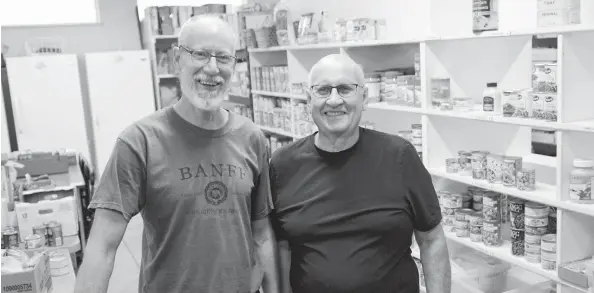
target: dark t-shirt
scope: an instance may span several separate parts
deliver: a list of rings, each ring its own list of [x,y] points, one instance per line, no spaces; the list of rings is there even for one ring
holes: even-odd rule
[[[411,255],[410,247],[414,230],[427,231],[437,226],[441,220],[440,208],[430,176],[412,145],[400,137],[360,128],[360,139],[352,148],[338,153],[330,153],[316,148],[313,134],[279,150],[274,154],[270,166],[271,185],[274,210],[273,219],[278,239],[288,240],[291,251],[291,285],[294,293],[415,293],[419,290],[417,269]]]
[[[270,209],[270,195],[267,148],[264,135],[254,123],[234,113],[229,113],[229,120],[223,128],[215,130],[202,129],[181,118],[171,106],[153,114],[131,125],[119,137],[89,207],[111,209],[121,212],[127,220],[138,213],[142,214],[144,224],[139,289],[141,293],[180,293],[184,292],[207,293],[254,293],[260,286],[263,274],[256,262],[250,222],[267,217]]]

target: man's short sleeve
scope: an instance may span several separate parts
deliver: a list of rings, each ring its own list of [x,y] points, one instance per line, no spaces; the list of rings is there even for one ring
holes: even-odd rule
[[[251,196],[252,208],[251,216],[253,221],[262,219],[268,216],[272,208],[269,172],[269,153],[265,143],[263,134],[258,137],[259,151],[258,157],[259,169],[259,173],[255,180],[254,188]]]
[[[110,158],[102,174],[97,188],[90,203],[89,208],[94,209],[100,208],[109,209],[121,212],[125,219],[128,221],[135,215],[139,213],[144,203],[146,180],[146,170],[141,155],[137,149],[133,148],[130,144],[119,138],[116,142]]]
[[[406,193],[408,199],[412,207],[413,221],[413,226],[415,230],[424,232],[432,229],[438,225],[441,221],[442,217],[438,199],[435,189],[432,182],[431,176],[424,166],[416,151],[413,146],[407,143],[402,154],[402,171],[403,176],[402,180]]]

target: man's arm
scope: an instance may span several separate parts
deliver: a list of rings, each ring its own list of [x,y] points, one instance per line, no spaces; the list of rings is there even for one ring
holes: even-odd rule
[[[451,269],[446,239],[442,226],[439,223],[437,226],[427,232],[415,231],[415,237],[420,248],[420,256],[425,278],[427,293],[451,293]]]
[[[85,249],[84,258],[76,279],[75,293],[106,293],[108,288],[109,282],[112,273],[116,253],[125,232],[128,223],[120,212],[108,209],[98,208],[95,213],[94,220],[90,234],[88,243]]]
[[[288,241],[282,240],[277,242],[278,251],[279,259],[279,273],[280,281],[281,293],[292,293],[290,281],[291,254],[291,253]]]
[[[276,245],[276,241],[269,217],[265,217],[265,218],[253,221],[252,222],[253,238],[254,238],[256,254],[262,267],[264,274],[264,278],[262,286],[265,293],[280,293],[278,270],[278,253]]]

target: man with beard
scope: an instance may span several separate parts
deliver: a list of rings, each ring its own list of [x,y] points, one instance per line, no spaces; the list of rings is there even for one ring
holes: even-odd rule
[[[254,293],[262,286],[266,293],[278,293],[278,287],[274,239],[268,218],[270,203],[267,147],[264,136],[257,126],[247,119],[221,108],[236,61],[234,55],[234,33],[227,23],[214,16],[201,16],[192,19],[182,27],[177,46],[174,51],[182,94],[180,101],[133,124],[120,135],[89,207],[97,210],[82,266],[78,274],[75,293],[105,293],[112,273],[115,255],[130,219],[140,212],[144,223],[139,289],[143,293],[180,293],[185,292],[208,293]]]

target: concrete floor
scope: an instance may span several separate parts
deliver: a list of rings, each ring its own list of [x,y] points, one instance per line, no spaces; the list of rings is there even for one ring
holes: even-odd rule
[[[129,223],[121,245],[119,246],[114,265],[114,269],[110,280],[108,293],[134,293],[138,292],[139,268],[142,252],[141,248],[143,227],[142,218],[137,214]]]

